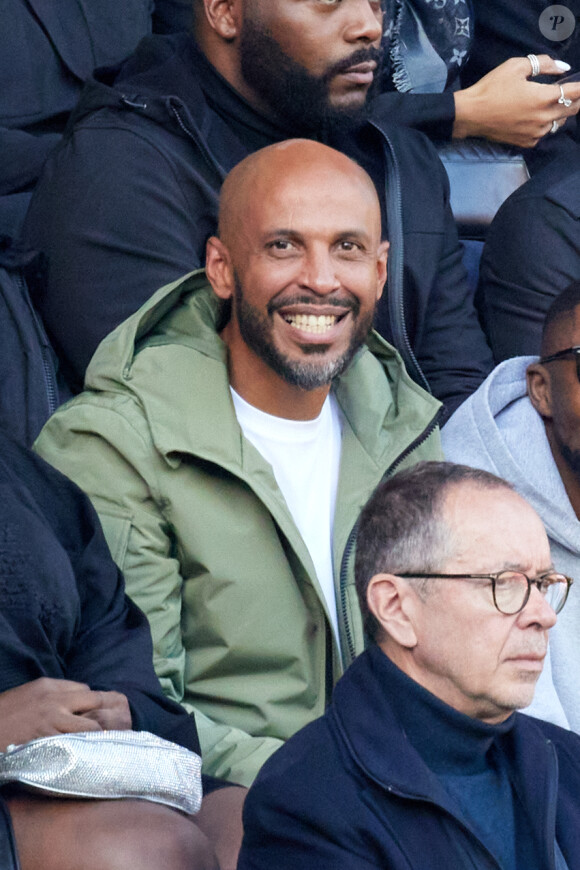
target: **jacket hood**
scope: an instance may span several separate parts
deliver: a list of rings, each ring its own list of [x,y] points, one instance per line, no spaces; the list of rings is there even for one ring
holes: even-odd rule
[[[143,406],[157,447],[167,455],[175,451],[203,453],[205,448],[214,456],[216,450],[215,421],[223,413],[227,419],[232,413],[227,370],[227,352],[217,332],[224,321],[224,308],[207,283],[204,270],[198,270],[156,292],[149,301],[100,343],[87,371],[84,389],[98,392],[121,393],[133,392]],[[377,457],[392,447],[390,434],[383,431],[395,422],[411,441],[419,437],[438,414],[441,405],[414,383],[406,373],[398,352],[375,333],[371,333],[366,346],[360,350],[346,372],[334,381],[333,388],[343,413],[360,441]],[[177,417],[175,409],[182,406],[184,394],[205,395],[212,383],[208,404],[216,410],[216,419],[208,420],[199,415],[194,420]],[[233,430],[223,433],[224,460],[240,453],[239,435]],[[224,388],[216,391],[216,382]]]
[[[201,154],[214,185],[220,185],[230,169],[247,155],[248,150],[233,134],[228,124],[213,111],[200,85],[204,69],[211,66],[197,46],[192,34],[182,33],[165,36],[157,35],[144,38],[134,53],[118,66],[101,68],[95,72],[95,77],[85,85],[78,103],[68,122],[65,138],[72,135],[77,126],[83,123],[97,123],[99,110],[110,110],[117,115],[113,124],[118,124],[121,116],[126,113],[138,116],[148,122],[153,122],[180,139],[184,139]],[[286,134],[280,133],[278,139],[286,138]],[[213,69],[213,76],[222,77]]]
[[[536,356],[510,358],[497,366],[475,393],[466,400],[442,428],[442,445],[447,459],[488,470],[511,482],[520,494],[530,502],[542,518],[550,538],[574,553],[580,552],[580,526],[571,506],[550,450],[542,420],[533,407],[527,395],[526,372],[528,365],[539,360]]]
[[[145,37],[131,55],[118,65],[98,69],[84,87],[77,105],[68,123],[68,130],[88,115],[103,108],[112,108],[142,114],[166,126],[169,104],[174,103],[187,111],[197,124],[202,124],[208,108],[202,94],[192,58],[199,53],[191,35],[182,33],[169,35],[156,35]]]

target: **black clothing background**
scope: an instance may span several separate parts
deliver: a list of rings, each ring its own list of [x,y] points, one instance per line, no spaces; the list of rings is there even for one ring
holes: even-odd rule
[[[518,355],[539,354],[544,318],[553,300],[572,282],[580,280],[580,146],[574,152],[553,161],[507,199],[495,217],[488,232],[480,266],[478,303],[496,362]]]
[[[18,235],[33,188],[47,156],[58,143],[70,112],[74,108],[82,87],[96,67],[117,63],[133,51],[141,38],[154,30],[160,32],[175,32],[190,28],[192,21],[192,0],[55,0],[4,0],[0,41],[0,151],[0,248]]]

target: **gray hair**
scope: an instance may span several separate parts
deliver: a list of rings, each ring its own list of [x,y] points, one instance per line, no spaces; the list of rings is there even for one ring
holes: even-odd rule
[[[355,581],[366,634],[375,640],[380,627],[367,604],[367,592],[370,580],[376,575],[382,573],[440,572],[456,550],[456,542],[452,531],[445,522],[442,508],[444,500],[450,488],[464,483],[470,483],[485,489],[503,488],[513,491],[513,487],[506,481],[486,471],[448,462],[420,462],[408,470],[400,472],[379,485],[361,513],[356,544]],[[425,595],[429,580],[416,580],[419,595]]]

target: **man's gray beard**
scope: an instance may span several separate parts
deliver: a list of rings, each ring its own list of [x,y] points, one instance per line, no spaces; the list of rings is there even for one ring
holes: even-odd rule
[[[347,129],[359,127],[368,117],[368,106],[379,77],[378,72],[363,104],[350,109],[332,107],[329,99],[328,82],[334,73],[332,69],[324,76],[318,77],[311,74],[282,50],[278,43],[265,28],[248,17],[244,20],[240,42],[240,57],[242,77],[271,109],[273,115],[280,119],[293,135],[326,131],[330,134],[335,127],[343,132]],[[345,63],[349,66],[373,58],[379,65],[382,55],[379,49],[370,48],[355,52]]]
[[[321,359],[328,351],[328,345],[307,345],[302,348],[304,355],[316,357],[317,361],[294,360],[287,357],[276,347],[271,338],[272,328],[268,315],[264,315],[257,309],[245,301],[239,278],[235,274],[235,309],[240,333],[246,345],[270,367],[279,377],[289,384],[308,391],[327,386],[347,368],[371,329],[374,311],[369,312],[366,318],[361,320],[353,332],[349,346],[343,354],[337,358],[327,360]],[[357,317],[360,305],[353,305],[353,317]]]

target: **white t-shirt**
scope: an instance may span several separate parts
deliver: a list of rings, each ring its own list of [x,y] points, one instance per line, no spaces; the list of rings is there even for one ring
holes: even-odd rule
[[[276,481],[297,527],[309,551],[327,604],[336,638],[339,644],[338,625],[332,561],[332,535],[341,448],[341,416],[335,397],[329,394],[318,417],[314,420],[298,421],[273,416],[262,411],[247,402],[230,387],[238,421],[245,436],[272,467]]]

